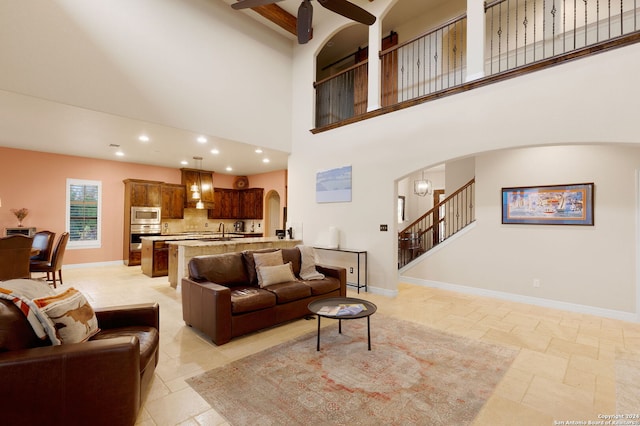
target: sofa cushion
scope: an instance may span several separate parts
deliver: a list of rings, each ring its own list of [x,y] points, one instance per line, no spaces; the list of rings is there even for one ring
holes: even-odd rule
[[[250,283],[250,279],[245,268],[242,253],[225,253],[211,255],[197,256],[191,259],[189,263],[189,275],[192,280],[202,282],[207,281],[230,287],[241,286],[245,286]]]
[[[99,331],[97,319],[94,311],[82,293],[72,287],[67,290],[57,295],[34,299],[33,302],[51,321],[54,325],[58,337],[63,344],[76,343],[84,342]]]
[[[259,284],[261,288],[271,285],[286,282],[295,281],[296,279],[293,273],[291,262],[287,262],[289,263],[272,266],[262,266],[258,267],[257,271],[259,279]]]
[[[231,306],[232,314],[244,313],[272,307],[276,305],[276,297],[274,293],[264,290],[248,287],[243,288],[238,288],[232,291],[231,292]]]
[[[324,279],[314,280],[308,280],[301,282],[310,287],[312,295],[317,295],[326,294],[340,289],[340,282],[337,278],[333,277],[326,277],[326,275]]]
[[[264,287],[263,280],[261,273],[261,268],[271,266],[276,266],[284,264],[281,250],[276,250],[276,251],[264,253],[254,253],[253,257],[257,274],[258,282],[259,287]]]
[[[299,249],[295,247],[290,248],[282,248],[283,263],[291,262],[294,275],[299,278],[301,266],[301,254]]]
[[[253,286],[258,286],[258,279],[256,271],[256,267],[254,258],[254,254],[259,253],[269,253],[277,251],[277,249],[271,248],[265,248],[267,249],[253,250],[246,250],[242,252],[242,254],[245,264],[246,269],[249,279],[249,283]]]
[[[281,304],[305,298],[311,296],[311,288],[303,283],[298,281],[291,282],[286,282],[272,285],[265,287],[265,289],[275,294],[277,299],[277,304]]]
[[[159,343],[159,334],[157,329],[153,327],[141,326],[129,326],[125,327],[103,330],[91,338],[90,340],[100,340],[118,337],[137,337],[140,343],[140,370],[142,373],[154,355],[155,351]]]

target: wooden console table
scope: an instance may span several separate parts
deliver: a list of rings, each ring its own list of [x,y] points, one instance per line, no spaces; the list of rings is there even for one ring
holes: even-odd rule
[[[347,253],[350,253],[356,256],[357,274],[357,282],[353,283],[347,281],[347,285],[357,288],[357,291],[359,295],[360,288],[364,288],[365,292],[367,291],[368,282],[367,263],[367,251],[354,249],[338,248],[314,247],[315,249]],[[362,262],[364,270],[364,284],[361,283],[361,276],[360,272],[361,266],[361,258],[363,259]]]

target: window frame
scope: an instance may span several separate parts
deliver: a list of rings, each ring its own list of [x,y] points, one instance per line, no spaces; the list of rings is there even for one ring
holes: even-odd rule
[[[66,212],[65,227],[67,232],[71,233],[71,186],[97,186],[98,193],[97,198],[97,220],[96,239],[90,240],[73,241],[70,237],[66,248],[74,249],[101,248],[102,234],[101,230],[102,218],[102,182],[93,180],[67,178],[66,185],[66,202],[65,206]]]
[[[406,201],[406,197],[401,195],[397,197],[397,222],[398,224],[402,224],[406,220],[405,211]]]

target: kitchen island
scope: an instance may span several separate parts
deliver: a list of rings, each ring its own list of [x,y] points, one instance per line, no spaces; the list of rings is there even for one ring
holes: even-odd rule
[[[188,263],[190,259],[196,256],[232,252],[239,252],[245,250],[256,250],[268,248],[289,248],[303,243],[301,240],[291,239],[281,239],[274,237],[236,238],[232,237],[227,240],[221,240],[217,237],[211,237],[202,239],[187,239],[176,241],[174,236],[173,240],[165,239],[168,249],[168,276],[171,287],[176,288],[181,281],[183,277],[188,276]],[[164,237],[151,237],[149,239],[161,239]]]
[[[187,233],[170,234],[141,237],[141,259],[140,264],[143,273],[150,277],[168,276],[169,254],[169,249],[168,242],[173,241],[196,240],[210,241],[249,238],[262,237],[262,233],[240,232],[227,233],[217,232],[185,232]]]

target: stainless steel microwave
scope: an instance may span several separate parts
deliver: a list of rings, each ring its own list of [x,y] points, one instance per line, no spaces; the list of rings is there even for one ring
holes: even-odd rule
[[[159,225],[161,222],[161,207],[131,207],[131,225],[147,225],[145,224]]]

